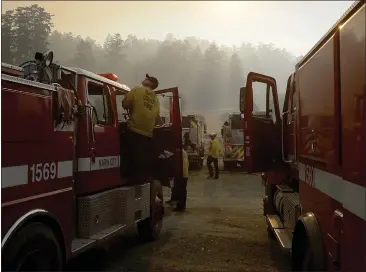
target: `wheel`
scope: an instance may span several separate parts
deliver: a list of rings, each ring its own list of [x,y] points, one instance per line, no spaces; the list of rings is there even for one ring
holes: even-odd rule
[[[312,253],[309,247],[308,246],[305,250],[304,258],[303,260],[302,267],[302,271],[314,271],[313,259],[312,258]]]
[[[62,270],[64,264],[62,250],[58,240],[50,228],[41,223],[35,222],[37,223],[31,223],[22,228],[9,243],[5,250],[5,253],[2,258],[4,270],[9,271],[58,271]]]
[[[150,217],[138,222],[137,226],[139,235],[143,240],[148,241],[153,241],[158,239],[161,233],[163,216],[164,212],[164,208],[163,203],[164,203],[162,187],[159,181],[155,181],[152,183],[151,196],[151,202]]]
[[[325,269],[319,269],[323,267],[323,265],[321,264],[316,264],[313,253],[314,254],[315,254],[310,245],[306,237],[302,238],[304,239],[300,249],[299,250],[298,254],[294,260],[292,270],[295,271],[322,271]]]

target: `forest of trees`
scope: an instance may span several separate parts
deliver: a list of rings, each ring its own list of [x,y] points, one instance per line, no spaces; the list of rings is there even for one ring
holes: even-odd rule
[[[124,37],[117,33],[106,33],[106,38],[104,44],[99,44],[90,37],[83,38],[75,35],[71,32],[63,33],[53,29],[52,15],[39,5],[32,5],[25,7],[19,7],[14,10],[9,10],[2,14],[2,61],[17,65],[34,58],[35,52],[53,51],[55,60],[65,66],[78,67],[98,73],[113,72],[119,77],[119,82],[132,87],[140,83],[146,73],[156,76],[160,82],[159,88],[178,86],[182,97],[183,111],[199,111],[204,113],[221,109],[232,109],[238,111],[239,90],[245,83],[246,74],[251,71],[266,74],[276,78],[280,95],[280,101],[283,101],[284,93],[288,76],[293,71],[295,62],[298,58],[284,49],[278,48],[273,44],[261,44],[257,46],[244,42],[238,47],[223,46],[212,42],[195,37],[188,37],[183,40],[175,38],[172,34],[167,34],[164,41],[149,39],[139,38],[132,34]]]

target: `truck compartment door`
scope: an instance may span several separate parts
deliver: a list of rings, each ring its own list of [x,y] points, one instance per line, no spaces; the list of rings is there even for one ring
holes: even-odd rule
[[[276,83],[275,79],[261,74],[250,72],[247,78],[246,87],[240,89],[240,110],[244,115],[244,142],[245,152],[244,167],[247,172],[264,172],[273,169],[281,160],[281,120],[279,106]]]
[[[153,154],[154,158],[153,173],[154,178],[160,181],[163,186],[170,186],[170,178],[178,178],[182,176],[182,130],[180,106],[178,87],[166,89],[155,91],[155,93],[159,96],[160,104],[160,113],[168,107],[169,107],[169,123],[162,126],[156,126],[154,130],[153,141],[153,145],[154,149]]]

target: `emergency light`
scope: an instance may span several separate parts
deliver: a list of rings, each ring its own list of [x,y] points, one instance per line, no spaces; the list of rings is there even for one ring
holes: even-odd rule
[[[106,78],[116,82],[118,81],[118,79],[117,75],[116,75],[112,73],[107,73],[103,74],[98,74],[98,75]]]

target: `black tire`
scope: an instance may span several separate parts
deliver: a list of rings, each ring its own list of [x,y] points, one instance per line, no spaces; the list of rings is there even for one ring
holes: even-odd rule
[[[145,241],[153,241],[159,239],[162,227],[164,208],[163,203],[164,203],[162,187],[159,181],[155,181],[152,183],[151,196],[151,204],[150,217],[138,222],[137,227],[139,236]],[[157,196],[161,202],[159,205],[155,200]]]
[[[313,252],[309,243],[306,237],[304,237],[303,240],[301,247],[299,250],[297,257],[296,255],[297,258],[293,260],[292,270],[295,271],[322,271],[315,265],[313,257],[314,252]]]
[[[55,235],[50,228],[41,223],[35,222],[36,223],[31,223],[22,228],[9,242],[5,249],[5,254],[2,255],[3,267],[3,271],[61,271],[64,263],[63,258],[62,250],[59,242]]]
[[[316,269],[314,267],[312,255],[312,253],[309,246],[307,246],[304,253],[304,256],[302,264],[302,271],[316,271]]]

